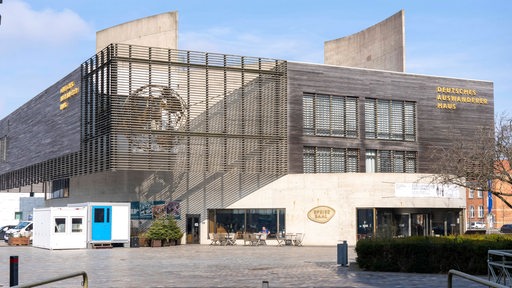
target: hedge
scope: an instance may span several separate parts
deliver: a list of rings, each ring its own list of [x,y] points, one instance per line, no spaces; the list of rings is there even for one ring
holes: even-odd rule
[[[492,234],[488,235],[473,235],[438,237],[425,237],[419,236],[402,238],[368,239],[359,240],[356,245],[357,263],[361,269],[372,271],[422,273],[446,273],[452,268],[472,275],[487,275],[487,264],[488,250],[512,250],[512,235]]]

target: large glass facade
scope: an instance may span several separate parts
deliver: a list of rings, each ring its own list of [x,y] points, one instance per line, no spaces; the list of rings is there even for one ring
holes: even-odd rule
[[[209,224],[208,229],[208,233],[237,233],[239,237],[245,233],[255,233],[261,231],[262,227],[266,227],[270,232],[269,237],[275,237],[276,233],[285,233],[285,208],[281,209],[209,209],[208,214]]]

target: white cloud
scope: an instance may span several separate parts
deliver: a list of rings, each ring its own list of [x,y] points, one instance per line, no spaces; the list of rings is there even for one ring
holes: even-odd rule
[[[94,54],[94,42],[95,36],[94,29],[76,13],[68,9],[58,11],[49,9],[41,10],[36,10],[22,0],[6,0],[0,6],[1,21],[0,30],[0,71],[11,71],[7,73],[0,73],[0,120],[4,117],[54,83],[80,65],[85,58]]]
[[[2,18],[0,38],[3,49],[21,44],[34,43],[38,45],[51,46],[60,46],[71,40],[91,33],[92,29],[81,17],[71,10],[66,9],[59,11],[48,9],[40,11],[33,10],[27,3],[19,0],[10,0],[3,3],[1,12]],[[10,45],[3,45],[7,43]]]

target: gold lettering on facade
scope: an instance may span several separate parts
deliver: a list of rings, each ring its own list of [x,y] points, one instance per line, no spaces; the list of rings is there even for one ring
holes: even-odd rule
[[[335,212],[336,211],[332,208],[327,206],[318,206],[314,208],[313,208],[309,211],[307,215],[310,220],[321,224],[326,223],[334,216]]]
[[[436,98],[437,102],[437,109],[443,109],[454,110],[458,108],[457,103],[466,103],[480,105],[487,105],[489,101],[485,98],[476,96],[478,95],[477,90],[473,89],[460,88],[454,87],[450,87],[438,86],[436,90],[437,94]]]
[[[71,81],[60,89],[61,96],[60,97],[60,110],[63,110],[67,108],[69,104],[68,104],[67,100],[74,96],[78,94],[79,90],[79,88],[75,86],[75,82]]]

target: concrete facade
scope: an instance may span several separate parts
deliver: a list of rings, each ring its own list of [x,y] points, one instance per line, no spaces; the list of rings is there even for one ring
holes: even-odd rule
[[[305,233],[304,245],[336,245],[339,240],[347,240],[349,244],[357,242],[356,233],[357,228],[356,209],[372,207],[381,208],[393,208],[399,210],[406,216],[415,210],[428,209],[452,210],[458,214],[465,206],[464,188],[454,187],[454,194],[443,196],[425,197],[425,195],[411,194],[405,197],[400,195],[400,188],[396,186],[401,184],[420,185],[429,185],[429,174],[357,173],[344,173],[342,174],[289,174],[229,206],[230,209],[260,207],[265,208],[278,207],[286,209],[286,226],[287,232],[298,233]],[[308,211],[319,206],[328,206],[334,210],[334,216],[326,223],[315,222],[307,218]],[[207,244],[206,233],[200,233],[205,237],[203,241]],[[206,232],[206,228],[203,223],[202,229]]]
[[[396,14],[381,22],[358,33],[345,37],[324,42],[324,64],[333,65],[374,69],[402,72],[405,72],[405,36],[404,11],[402,10]]]
[[[174,11],[143,18],[117,25],[97,32],[96,37],[96,53],[103,49],[111,43],[120,43],[153,47],[157,47],[171,49],[178,49],[178,12]]]

